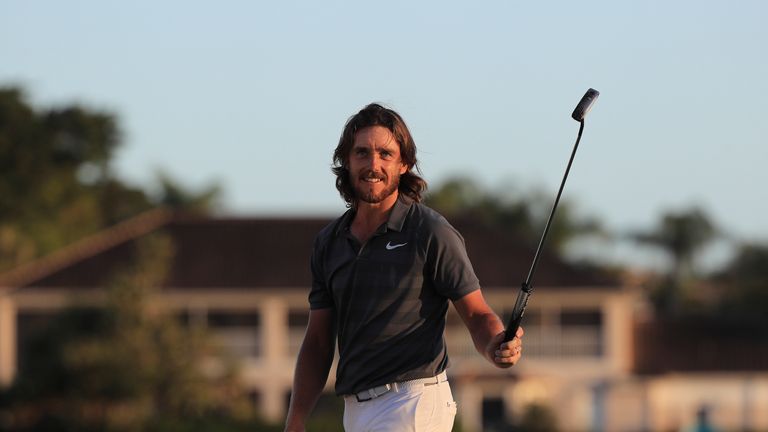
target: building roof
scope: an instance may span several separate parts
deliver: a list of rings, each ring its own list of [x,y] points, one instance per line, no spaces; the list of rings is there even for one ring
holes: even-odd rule
[[[123,223],[61,250],[47,257],[0,275],[0,287],[23,288],[102,287],[115,270],[135,256],[137,240],[154,232],[166,232],[174,242],[175,256],[164,286],[176,288],[306,287],[310,285],[309,261],[314,237],[331,220],[327,218],[209,218],[175,214],[162,210],[156,210]],[[518,286],[527,275],[535,248],[506,233],[466,221],[452,221],[465,239],[468,252],[482,285],[488,287]],[[593,270],[580,269],[564,262],[544,249],[533,283],[538,287],[618,287],[619,282]]]

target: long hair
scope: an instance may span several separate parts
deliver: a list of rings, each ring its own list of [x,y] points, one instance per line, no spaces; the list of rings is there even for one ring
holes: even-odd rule
[[[371,103],[349,118],[344,128],[333,156],[332,172],[336,175],[336,187],[349,208],[356,205],[354,190],[350,179],[348,159],[357,132],[365,128],[373,126],[381,126],[387,128],[393,135],[399,145],[401,159],[407,167],[407,171],[400,177],[398,191],[417,202],[421,201],[422,194],[427,188],[427,182],[417,174],[421,173],[417,161],[415,143],[404,121],[398,113],[377,103]]]

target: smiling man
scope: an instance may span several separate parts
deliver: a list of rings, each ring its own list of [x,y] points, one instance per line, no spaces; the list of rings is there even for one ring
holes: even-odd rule
[[[333,157],[336,186],[349,208],[346,213],[323,229],[316,238],[311,263],[313,283],[309,296],[310,314],[308,326],[298,358],[285,431],[301,431],[326,382],[338,339],[339,360],[336,379],[336,394],[345,399],[344,428],[349,431],[451,431],[456,411],[446,373],[449,362],[444,336],[447,309],[451,302],[466,325],[478,352],[498,368],[513,366],[521,358],[523,329],[512,341],[503,342],[504,325],[485,302],[460,235],[441,215],[419,202],[427,184],[418,174],[415,143],[403,119],[394,111],[377,104],[370,104],[349,119],[345,126]]]

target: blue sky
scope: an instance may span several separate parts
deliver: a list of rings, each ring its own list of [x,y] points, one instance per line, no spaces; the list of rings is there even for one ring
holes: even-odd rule
[[[724,230],[742,240],[767,240],[768,123],[765,119],[768,87],[768,2],[750,1],[451,2],[233,1],[79,1],[57,2],[0,0],[0,84],[23,84],[32,100],[42,106],[75,102],[118,114],[126,143],[118,155],[116,168],[125,179],[147,185],[161,168],[191,187],[218,181],[224,188],[226,213],[242,215],[334,215],[344,210],[329,170],[331,154],[346,118],[371,100],[385,103],[402,113],[416,138],[423,174],[434,186],[454,175],[469,175],[490,189],[540,189],[554,196],[579,126],[569,115],[589,86],[602,93],[586,122],[585,133],[564,194],[583,214],[597,216],[613,231],[652,227],[662,212],[700,205]]]

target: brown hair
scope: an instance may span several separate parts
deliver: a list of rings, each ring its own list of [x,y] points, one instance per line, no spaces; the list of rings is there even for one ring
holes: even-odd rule
[[[371,103],[349,118],[344,128],[338,144],[334,152],[332,170],[336,177],[336,188],[349,207],[355,206],[355,199],[354,190],[349,177],[348,157],[354,143],[355,134],[366,127],[379,126],[387,128],[393,135],[399,145],[401,161],[409,167],[401,177],[398,189],[399,193],[404,194],[417,202],[421,201],[422,194],[427,188],[427,182],[416,173],[421,173],[417,163],[415,143],[404,121],[398,113],[377,103]]]

